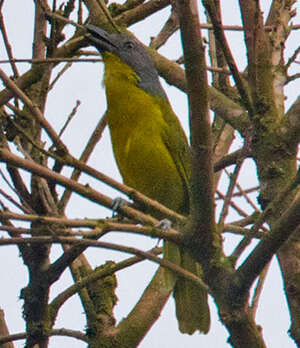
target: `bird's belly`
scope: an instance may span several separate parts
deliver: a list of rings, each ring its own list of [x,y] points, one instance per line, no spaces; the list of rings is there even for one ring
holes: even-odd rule
[[[112,131],[112,139],[115,155],[119,169],[123,178],[124,183],[136,189],[151,198],[156,200],[174,210],[178,210],[184,200],[184,189],[182,179],[179,174],[171,156],[168,150],[160,137],[155,134],[147,134],[147,132],[139,132],[136,130],[131,134],[127,134],[127,137],[124,137],[123,144],[114,142],[120,142],[120,138],[114,139]]]

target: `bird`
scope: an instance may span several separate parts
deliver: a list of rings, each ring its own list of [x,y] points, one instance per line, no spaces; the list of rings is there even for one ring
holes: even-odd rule
[[[102,56],[105,68],[104,73],[104,83],[107,102],[107,108],[106,115],[115,159],[124,183],[173,210],[181,214],[188,215],[190,206],[191,151],[184,131],[172,108],[167,96],[160,82],[158,73],[152,60],[145,47],[132,35],[127,32],[115,32],[111,33],[95,25],[86,24],[88,42],[95,47]],[[200,288],[191,281],[174,275],[172,271],[166,271],[167,278],[174,283],[173,295],[175,300],[176,315],[180,331],[190,335],[197,331],[206,334],[210,327],[210,315],[207,292]],[[201,266],[182,248],[170,242],[165,242],[164,248],[167,259],[178,264],[185,269],[201,277]]]

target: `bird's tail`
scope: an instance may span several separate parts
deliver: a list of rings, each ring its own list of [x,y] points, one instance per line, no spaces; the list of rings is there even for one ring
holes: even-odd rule
[[[179,329],[182,333],[192,334],[197,330],[205,334],[209,331],[210,325],[210,313],[208,305],[208,296],[206,291],[191,281],[183,277],[179,277],[173,272],[165,269],[164,276],[166,284],[169,288],[174,288],[173,292],[176,308],[176,316],[178,321]],[[176,244],[169,242],[164,242],[164,258],[176,264],[200,277],[202,276],[201,266],[186,252],[180,250],[180,249]]]
[[[171,242],[164,242],[164,258],[169,261],[177,265],[181,265],[181,255],[179,249],[179,247],[175,244]],[[167,269],[165,269],[165,280],[166,284],[173,289],[178,278],[176,274],[173,272]]]
[[[176,306],[176,314],[179,326],[179,330],[183,333],[192,334],[197,330],[205,334],[209,331],[210,325],[210,313],[208,305],[208,297],[207,292],[188,279],[178,276],[173,293]],[[195,262],[187,252],[180,252],[181,260],[181,267],[201,277],[201,268],[199,264]]]

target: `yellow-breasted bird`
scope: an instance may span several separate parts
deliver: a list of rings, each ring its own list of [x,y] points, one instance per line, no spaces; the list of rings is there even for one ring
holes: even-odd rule
[[[149,197],[182,214],[189,214],[190,149],[184,132],[176,116],[160,83],[157,71],[145,48],[135,39],[126,33],[118,33],[110,34],[97,26],[87,25],[88,36],[91,44],[97,48],[103,57],[105,68],[104,82],[107,100],[107,120],[110,132],[115,158],[124,183],[136,189]],[[206,292],[184,278],[172,276],[168,272],[168,279],[173,279],[174,289],[173,293],[176,305],[176,314],[180,331],[184,333],[192,334],[197,330],[203,333],[207,333],[210,326],[210,316]],[[168,241],[165,248],[169,260],[196,274],[201,276],[201,267],[184,251]]]

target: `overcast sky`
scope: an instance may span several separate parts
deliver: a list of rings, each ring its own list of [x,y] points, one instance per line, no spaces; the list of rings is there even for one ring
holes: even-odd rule
[[[54,91],[50,93],[45,114],[57,131],[61,128],[79,98],[81,102],[78,113],[64,134],[63,140],[68,146],[72,154],[78,156],[99,119],[105,111],[106,103],[102,83],[103,71],[101,63],[75,63],[59,82]],[[225,343],[228,335],[225,329],[218,320],[215,307],[211,300],[212,326],[210,333],[206,336],[196,334],[192,337],[178,333],[174,312],[173,299],[170,299],[159,319],[141,344],[140,348],[177,348],[212,347],[221,348],[230,347]],[[287,334],[290,325],[285,299],[282,292],[282,282],[276,260],[274,259],[266,282],[257,316],[257,323],[262,325],[264,337],[269,348],[295,348],[294,344]],[[0,278],[5,286],[0,286],[0,307],[5,311],[7,322],[12,333],[24,332],[24,322],[21,316],[22,301],[18,299],[21,288],[27,285],[27,273],[15,247],[2,247],[0,255]],[[4,17],[15,58],[31,58],[33,24],[32,26],[33,0],[6,0],[4,7]],[[148,282],[156,266],[149,262],[145,262],[117,274],[119,285],[117,293],[120,300],[115,311],[118,320],[127,315]],[[112,154],[107,129],[89,163],[106,174],[120,179]],[[59,315],[56,326],[74,329],[84,330],[85,320],[78,298],[74,296],[64,306]],[[74,195],[69,205],[68,216],[80,218],[86,217],[101,218],[110,215],[109,211]],[[149,44],[149,38],[156,35],[171,11],[166,9],[149,19],[130,28],[140,40]],[[174,109],[187,133],[187,105],[186,96],[176,88],[168,86],[162,81]],[[103,239],[144,249],[152,248],[156,242],[145,238],[117,233],[113,233]],[[128,257],[122,254],[96,249],[89,249],[86,254],[92,265],[98,266],[108,259],[117,261]],[[242,33],[233,32],[227,35],[241,71],[246,65]],[[224,24],[241,24],[236,0],[225,0],[226,8],[223,14]],[[179,34],[176,34],[160,52],[173,59],[178,58],[181,54],[181,47],[179,43]],[[255,168],[249,160],[243,168],[240,183],[248,187],[254,186],[256,182]],[[51,338],[51,348],[60,346],[76,348],[85,346],[82,342],[64,338]],[[59,281],[52,287],[51,296],[54,296],[71,284],[70,272],[65,272]],[[120,194],[83,175],[81,181],[113,197]],[[299,93],[300,82],[293,82],[287,89],[288,97],[287,106],[293,102]],[[292,34],[288,42],[287,54],[291,54],[299,43],[299,31]],[[226,236],[225,247],[227,252],[231,252],[239,238]],[[29,64],[18,64],[19,70],[23,72],[29,69]],[[61,252],[60,247],[55,247],[52,256],[54,260]],[[1,40],[0,59],[6,59],[4,47]],[[238,148],[242,143],[238,136],[233,147]],[[265,12],[270,1],[263,1]],[[226,190],[227,181],[224,177],[222,187]],[[19,341],[15,346],[23,348],[23,342]],[[299,15],[294,19],[294,23],[299,23]],[[11,74],[6,64],[5,70]],[[64,175],[70,174],[66,169]],[[233,213],[232,219],[237,218]],[[61,66],[55,70],[60,71]],[[300,9],[298,1],[298,13]]]

